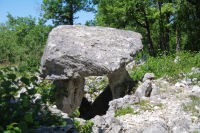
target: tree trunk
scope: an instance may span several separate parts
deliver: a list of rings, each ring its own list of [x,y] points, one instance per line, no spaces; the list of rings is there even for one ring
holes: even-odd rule
[[[159,11],[160,16],[159,19],[159,39],[158,46],[163,52],[165,49],[165,48],[163,44],[164,36],[163,32],[164,34],[163,24],[162,17],[161,8],[161,4],[159,0],[157,0],[157,7]]]
[[[72,1],[68,4],[70,4],[69,7],[70,7],[70,11],[69,22],[70,25],[73,25],[73,20],[74,18],[73,13],[74,15],[73,6],[73,2]]]
[[[145,22],[145,27],[147,31],[148,41],[149,39],[148,48],[150,56],[155,56],[154,47],[151,35],[150,27],[149,22],[147,18],[145,10],[142,12],[144,12]]]
[[[149,53],[151,56],[155,56],[154,47],[153,46],[153,42],[151,37],[151,33],[149,27],[148,25],[146,29],[147,29],[147,34],[149,42],[148,45]]]
[[[177,53],[180,52],[181,48],[180,49],[181,37],[181,31],[177,29],[176,32],[176,51]]]
[[[167,51],[169,51],[169,46],[170,36],[170,32],[169,28],[165,27],[166,30],[165,35],[165,40],[164,44],[166,52]],[[170,13],[167,13],[166,18],[167,25],[168,24],[170,24]]]

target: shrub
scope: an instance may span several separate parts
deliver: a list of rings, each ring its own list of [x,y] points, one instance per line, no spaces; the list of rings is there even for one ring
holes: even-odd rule
[[[186,73],[190,72],[192,67],[200,67],[200,53],[183,52],[179,52],[181,53],[164,56],[152,57],[149,57],[147,60],[143,65],[133,67],[135,68],[130,74],[133,79],[137,81],[141,80],[145,73],[154,73],[156,77],[157,78],[158,78],[166,76],[170,77],[174,80],[175,80],[179,78],[178,75],[180,73]],[[179,60],[175,65],[174,61],[175,57],[179,56]]]
[[[124,108],[122,108],[115,111],[115,117],[120,116],[127,114],[135,114],[134,110],[130,107],[129,106],[123,109]]]
[[[48,86],[43,86],[40,91],[44,94],[42,95],[41,99],[35,99],[35,95],[38,91],[36,88],[41,87],[39,82],[38,84],[38,79],[35,75],[31,74],[22,76],[23,74],[20,75],[21,76],[19,79],[19,73],[19,69],[15,68],[5,68],[0,70],[0,119],[1,117],[0,122],[1,123],[0,130],[1,132],[5,131],[6,132],[24,132],[28,129],[33,129],[42,126],[62,125],[63,121],[61,118],[53,114],[49,111],[48,110],[47,102],[49,101],[49,93],[45,93],[41,90],[49,90]],[[21,93],[18,97],[18,92],[23,88],[27,90],[26,91]]]

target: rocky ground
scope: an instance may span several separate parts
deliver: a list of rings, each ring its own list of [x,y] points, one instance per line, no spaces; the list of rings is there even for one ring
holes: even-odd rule
[[[173,82],[168,78],[161,78],[154,81],[154,74],[146,74],[143,79],[139,84],[135,93],[131,95],[127,95],[122,98],[116,99],[109,102],[109,108],[105,115],[101,116],[96,116],[89,121],[95,122],[92,128],[94,133],[200,133],[200,81],[195,78],[187,78],[186,79],[187,75],[196,74],[200,73],[200,68],[193,68],[191,73],[185,74],[180,74],[181,78],[177,82]],[[105,84],[107,84],[107,79],[104,77],[91,77],[85,80],[87,83],[85,87],[86,97],[92,102],[100,93]],[[76,132],[73,125],[72,121],[67,114],[63,113],[56,108],[55,106],[49,108],[52,112],[63,115],[63,118],[67,120],[70,125],[60,128],[59,132],[65,132],[69,131],[72,132]],[[82,124],[86,121],[80,118],[75,118],[76,121],[80,121]],[[93,90],[89,90],[89,88],[93,88]],[[44,129],[41,130],[43,133]]]
[[[91,120],[96,124],[92,127],[94,132],[98,132],[121,133],[121,132],[128,133],[200,133],[200,91],[199,82],[195,80],[196,84],[190,81],[194,79],[184,79],[180,80],[175,84],[167,82],[169,81],[165,78],[154,80],[148,80],[148,79],[139,85],[135,95],[128,95],[123,98],[117,99],[110,102],[110,106],[108,111],[106,115],[102,116],[97,116]],[[127,114],[116,116],[116,112],[120,110],[124,110]],[[145,92],[147,92],[149,88],[152,89],[150,97],[145,97]],[[131,111],[126,111],[131,109]]]

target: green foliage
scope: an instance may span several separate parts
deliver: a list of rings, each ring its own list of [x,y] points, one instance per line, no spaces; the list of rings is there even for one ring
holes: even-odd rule
[[[1,123],[0,130],[2,132],[17,132],[19,133],[27,131],[28,129],[32,129],[37,128],[41,126],[45,126],[60,125],[63,123],[63,120],[59,117],[51,113],[48,109],[47,103],[50,102],[49,97],[51,97],[49,93],[45,93],[40,90],[50,90],[49,86],[39,85],[43,83],[43,82],[39,83],[37,77],[33,74],[20,74],[20,69],[16,68],[5,68],[0,70],[0,119],[1,117],[0,122]],[[40,92],[42,92],[42,94],[41,99],[35,99],[35,95],[38,91],[38,87]],[[23,88],[27,89],[26,90],[26,91],[19,94],[19,91]],[[47,97],[48,94],[48,98]]]
[[[10,14],[8,14],[8,22],[5,24],[0,25],[0,48],[1,46],[0,53],[0,63],[6,64],[10,63],[19,64],[24,64],[30,67],[37,67],[39,64],[43,51],[47,38],[47,36],[52,27],[44,25],[45,21],[44,22],[41,18],[36,23],[36,19],[31,17],[32,16],[26,17],[19,17],[15,18]]]
[[[154,73],[157,79],[158,78],[166,76],[170,77],[174,80],[179,78],[178,75],[180,73],[186,73],[190,72],[192,67],[200,67],[200,53],[181,52],[180,53],[173,55],[162,56],[154,57],[149,57],[145,63],[143,65],[135,67],[135,69],[131,72],[131,76],[134,80],[138,81],[142,79],[145,73]],[[179,58],[179,60],[175,65],[174,60],[177,55]]]
[[[124,115],[129,114],[135,114],[134,110],[130,107],[129,106],[123,109],[117,109],[115,112],[115,117]]]
[[[81,133],[91,133],[92,131],[92,126],[95,124],[93,123],[94,122],[86,121],[82,126],[79,121],[74,121],[74,124],[77,130]]]
[[[199,27],[195,26],[200,24],[200,17],[199,13],[200,9],[200,2],[198,1],[183,0],[163,1],[159,0],[155,1],[149,0],[99,0],[98,5],[98,11],[96,15],[96,24],[100,26],[105,26],[123,29],[133,30],[142,34],[143,38],[143,42],[145,51],[148,51],[150,55],[154,55],[160,51],[167,53],[171,52],[180,51],[177,49],[185,50],[189,50],[196,51],[200,50],[200,40],[197,38],[200,36],[200,32]]]
[[[51,19],[55,25],[68,24],[73,25],[75,17],[74,18],[74,14],[81,10],[88,11],[94,11],[94,9],[92,6],[91,8],[92,2],[91,0],[43,0],[43,2],[41,6],[41,8],[43,12],[42,14],[44,18],[48,20]]]

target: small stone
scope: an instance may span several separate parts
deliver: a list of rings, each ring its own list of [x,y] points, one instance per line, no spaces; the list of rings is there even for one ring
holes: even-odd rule
[[[156,76],[152,73],[146,73],[143,78],[143,82],[147,80],[153,80],[155,77]]]

